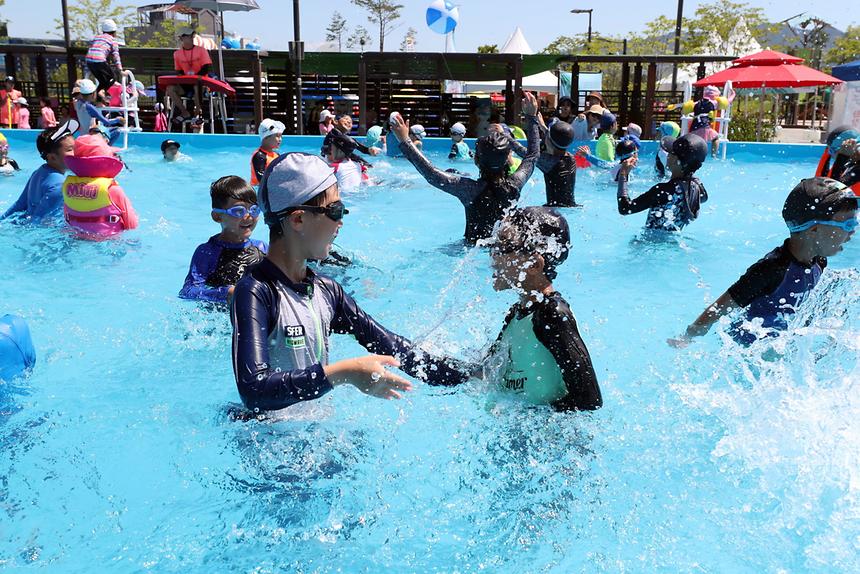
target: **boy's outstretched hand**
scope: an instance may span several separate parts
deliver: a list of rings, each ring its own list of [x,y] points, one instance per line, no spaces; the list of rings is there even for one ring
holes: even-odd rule
[[[361,357],[339,361],[326,367],[325,372],[333,385],[350,384],[362,392],[373,397],[387,399],[398,399],[402,396],[398,391],[412,391],[412,384],[407,380],[387,370],[386,366],[400,367],[400,363],[394,357],[381,355],[368,355]]]

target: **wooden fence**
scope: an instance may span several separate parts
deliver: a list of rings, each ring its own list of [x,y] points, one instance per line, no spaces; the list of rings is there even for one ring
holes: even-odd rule
[[[730,60],[732,56],[566,56],[501,54],[369,53],[305,54],[302,67],[302,98],[305,115],[300,122],[308,133],[316,133],[316,126],[307,125],[307,112],[321,101],[329,108],[352,112],[358,118],[354,133],[364,133],[367,127],[387,117],[392,110],[402,111],[413,123],[422,123],[430,136],[446,136],[451,125],[459,121],[467,125],[479,99],[490,97],[447,94],[444,89],[445,80],[506,80],[504,101],[496,103],[496,108],[506,123],[519,123],[519,98],[514,97],[522,83],[522,77],[566,63],[571,64],[574,72],[572,91],[578,94],[577,77],[580,63],[609,63],[622,65],[622,90],[603,93],[606,103],[619,117],[619,123],[636,122],[643,127],[645,137],[649,137],[653,126],[670,116],[661,111],[665,104],[680,102],[680,93],[657,92],[656,87],[656,67],[658,63],[699,63],[700,76],[704,74],[704,62]],[[290,54],[283,52],[261,52],[246,50],[224,50],[225,79],[236,89],[236,97],[228,100],[228,133],[243,133],[254,130],[264,116],[284,121],[290,133],[297,133],[300,121],[296,117],[297,84]],[[62,114],[70,99],[69,79],[83,77],[85,48],[75,47],[68,52],[62,47],[42,45],[0,45],[5,56],[6,74],[15,76],[20,90],[31,102],[31,116],[35,124],[39,114],[38,97],[50,97]],[[148,87],[156,85],[158,76],[173,73],[173,49],[123,48],[122,53],[123,65]],[[154,125],[154,98],[141,98],[141,121],[146,130]],[[212,52],[213,68],[217,69],[218,52]]]

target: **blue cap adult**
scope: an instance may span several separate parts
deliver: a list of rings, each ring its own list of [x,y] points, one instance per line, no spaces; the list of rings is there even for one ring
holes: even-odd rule
[[[695,134],[690,133],[678,138],[673,142],[671,152],[677,159],[683,170],[687,174],[692,174],[701,167],[707,157],[708,149],[707,143],[699,136]]]

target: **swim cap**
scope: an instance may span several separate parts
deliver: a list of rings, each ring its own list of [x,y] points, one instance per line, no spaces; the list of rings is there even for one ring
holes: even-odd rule
[[[626,137],[622,137],[617,143],[615,148],[616,158],[619,161],[623,161],[633,156],[637,152],[637,147],[631,138]]]
[[[622,129],[627,132],[627,135],[634,136],[638,139],[642,134],[642,128],[637,124],[631,122]]]
[[[101,29],[102,33],[116,33],[118,28],[116,22],[112,19],[106,19],[101,22]]]
[[[466,127],[462,123],[458,122],[451,126],[450,130],[451,134],[456,135],[465,136],[467,132]]]
[[[324,109],[320,112],[319,117],[319,122],[321,123],[325,121],[327,119],[332,118],[335,116],[329,110],[325,109]]]
[[[367,130],[366,137],[366,146],[371,147],[377,143],[381,141],[382,135],[382,127],[377,125],[371,127]]]
[[[282,122],[270,119],[266,119],[262,120],[258,128],[258,133],[262,142],[267,137],[273,135],[283,134],[285,130],[285,126]]]
[[[288,208],[301,205],[338,182],[334,171],[321,157],[301,152],[291,152],[279,156],[266,168],[259,190],[259,198],[265,221],[270,226],[278,223]]]
[[[836,137],[840,136],[843,132],[854,129],[849,125],[844,125],[834,128],[828,133],[825,144],[830,147]]]
[[[160,148],[163,154],[168,147],[174,147],[179,150],[181,146],[179,142],[171,139],[167,139],[162,142]]]
[[[672,148],[676,138],[670,135],[666,135],[661,138],[660,142],[660,146],[662,150],[668,153],[672,151]]]
[[[671,136],[676,139],[680,133],[680,126],[676,122],[672,121],[665,121],[660,124],[659,129],[660,133],[664,136]]]
[[[699,169],[704,162],[707,155],[707,144],[701,137],[695,134],[689,133],[673,141],[671,153],[676,156],[685,173],[690,174]]]
[[[834,155],[838,152],[846,140],[854,139],[856,140],[860,139],[860,132],[850,128],[843,131],[835,137],[833,139],[829,145],[830,153]]]
[[[86,95],[92,94],[96,92],[96,84],[92,80],[86,79],[82,79],[78,85],[81,94]]]
[[[509,138],[502,133],[493,131],[486,136],[477,139],[475,146],[475,157],[479,168],[495,171],[503,169],[506,165],[510,153],[511,147]]]
[[[399,118],[398,117],[402,119],[402,117],[400,113],[396,111],[390,113],[389,118],[389,123],[391,126],[395,126],[397,122],[396,123],[396,118]]]
[[[612,125],[616,123],[616,116],[610,112],[604,110],[601,116],[600,123],[601,129],[606,130],[611,129]]]
[[[426,135],[426,132],[424,128],[421,124],[415,124],[410,127],[410,134],[416,137],[420,140],[423,140]]]
[[[848,209],[858,209],[858,199],[851,190],[839,181],[824,177],[815,177],[801,180],[787,196],[781,215],[790,229],[813,220],[831,220],[835,213]]]
[[[556,276],[556,267],[566,260],[570,251],[570,231],[567,221],[559,211],[554,208],[539,206],[513,209],[500,224],[495,241],[522,253],[538,253],[544,258],[544,274],[552,281]]]
[[[549,139],[553,146],[561,150],[565,150],[570,146],[574,139],[574,136],[572,126],[568,123],[564,121],[556,121],[550,126],[549,133]]]

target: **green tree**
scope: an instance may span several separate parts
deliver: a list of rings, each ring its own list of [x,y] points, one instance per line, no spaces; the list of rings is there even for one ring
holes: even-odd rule
[[[366,45],[370,43],[372,39],[368,32],[364,27],[359,25],[354,30],[347,40],[347,47],[351,49],[359,48],[363,50]]]
[[[172,19],[165,19],[159,23],[155,30],[147,30],[148,34],[146,36],[128,33],[125,38],[127,47],[173,48],[177,46],[177,37],[180,29],[187,28],[188,24],[185,22]]]
[[[383,53],[385,36],[394,28],[393,23],[400,18],[403,5],[394,3],[390,0],[350,0],[355,5],[368,11],[368,20],[379,26],[379,51]]]
[[[114,4],[113,0],[78,0],[68,5],[69,28],[72,39],[86,41],[100,32],[100,23],[107,18],[114,19],[121,31],[124,26],[132,25],[134,21],[135,9],[130,5]],[[61,19],[54,19],[55,30],[48,33],[58,33],[62,38],[63,34],[63,23]]]
[[[417,43],[416,38],[418,33],[416,29],[409,27],[400,46],[400,51],[404,52],[407,51],[413,51],[415,46]]]
[[[824,61],[831,66],[842,64],[860,58],[860,25],[848,26],[843,36],[836,40],[832,48],[826,54]]]
[[[343,37],[347,30],[347,22],[339,12],[335,11],[332,16],[332,20],[326,30],[326,41],[331,42],[337,42],[338,52],[342,51],[343,45]]]
[[[497,44],[490,45],[484,45],[478,46],[477,51],[479,53],[486,54],[490,54],[499,53],[499,49]]]

